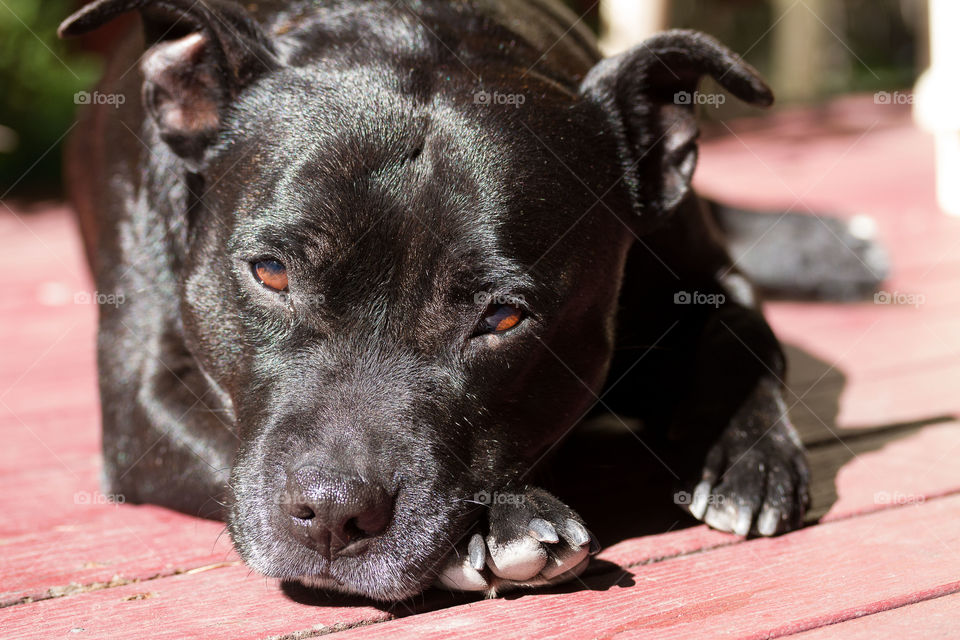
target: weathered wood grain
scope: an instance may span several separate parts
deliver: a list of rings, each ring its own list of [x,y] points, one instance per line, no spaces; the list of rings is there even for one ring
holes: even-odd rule
[[[960,619],[960,594],[952,594],[931,599],[869,615],[865,615],[846,621],[790,636],[791,640],[821,640],[832,639],[855,640],[875,640],[879,638],[896,638],[900,640],[909,640],[952,639],[957,637],[958,619]]]
[[[960,497],[952,497],[814,527],[775,539],[763,539],[630,569],[611,587],[608,575],[586,578],[587,589],[569,593],[530,595],[475,603],[342,633],[344,640],[352,637],[431,640],[456,636],[463,639],[518,638],[760,638],[778,637],[960,591],[958,547],[960,532],[953,521],[960,510]]]

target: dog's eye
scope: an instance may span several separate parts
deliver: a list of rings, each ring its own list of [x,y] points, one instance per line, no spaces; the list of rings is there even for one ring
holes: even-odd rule
[[[489,307],[478,328],[477,335],[488,333],[503,333],[517,326],[523,320],[524,316],[523,310],[516,305],[508,304],[496,304]]]
[[[252,269],[255,276],[259,282],[269,289],[276,291],[286,291],[288,284],[288,279],[285,266],[281,262],[271,259],[266,259],[252,263]]]

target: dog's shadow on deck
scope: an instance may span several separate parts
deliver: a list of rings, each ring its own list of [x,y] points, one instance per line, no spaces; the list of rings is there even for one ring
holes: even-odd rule
[[[647,443],[642,430],[630,429],[631,422],[607,416],[572,434],[553,458],[546,487],[577,511],[605,547],[628,539],[656,535],[702,525],[677,504],[683,500],[676,495],[685,487],[663,457]],[[837,500],[836,475],[853,458],[911,434],[925,424],[950,418],[940,417],[906,425],[888,425],[870,429],[840,430],[836,425],[840,399],[847,379],[837,367],[799,348],[784,345],[791,368],[785,400],[791,416],[810,454],[812,503],[806,522],[813,525]],[[282,585],[286,595],[299,602],[321,606],[372,606],[400,617],[475,601],[482,595],[449,593],[434,588],[415,598],[399,603],[383,604],[360,598],[320,592],[291,583]],[[548,589],[507,593],[504,598],[534,597],[538,594],[590,590],[602,590],[633,585],[633,577],[621,566],[596,558],[581,579]]]
[[[554,473],[550,487],[581,515],[605,547],[632,538],[661,534],[702,524],[678,504],[690,495],[681,496],[677,493],[689,489],[669,466],[671,460],[661,451],[653,452],[641,431],[633,431],[617,418],[605,418],[599,426],[571,436],[559,452],[552,468],[563,471]],[[875,425],[841,429],[837,425],[841,397],[846,385],[846,377],[838,367],[798,347],[783,345],[790,365],[785,400],[791,417],[808,451],[811,474],[810,490],[811,504],[807,512],[806,525],[815,524],[838,500],[836,481],[839,471],[852,460],[914,434],[926,425],[955,420],[956,416],[935,416],[904,423]]]
[[[689,496],[692,469],[683,470],[677,464],[687,453],[659,447],[638,423],[611,416],[604,416],[571,436],[560,449],[551,468],[563,471],[551,473],[549,486],[581,515],[605,547],[627,539],[659,534],[700,525],[682,506]],[[787,346],[791,375],[786,401],[788,406],[794,405],[790,412],[803,436],[834,429],[845,377],[828,363],[798,349]],[[832,486],[837,469],[816,469],[816,481]],[[814,388],[817,392],[815,402],[795,403],[812,383],[819,380]],[[827,498],[831,504],[837,499],[835,490]],[[689,453],[700,460],[706,451]],[[692,461],[697,469],[700,461]],[[811,425],[820,425],[819,431]]]
[[[606,417],[570,437],[558,453],[553,467],[564,472],[552,476],[551,488],[580,513],[605,547],[627,539],[659,534],[700,525],[681,505],[689,498],[690,478],[673,463],[685,453],[659,449],[645,435],[642,429],[615,417]],[[803,441],[820,447],[835,439],[839,401],[846,382],[844,374],[829,363],[799,348],[785,345],[791,372],[785,400]],[[829,465],[811,468],[813,493],[816,501],[810,511],[814,518],[826,512],[837,499],[835,480],[837,472],[852,456],[832,456]]]

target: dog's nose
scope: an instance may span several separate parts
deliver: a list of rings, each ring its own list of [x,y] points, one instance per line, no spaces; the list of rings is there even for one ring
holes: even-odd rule
[[[295,538],[328,558],[340,555],[357,555],[366,549],[371,539],[385,531],[389,525],[393,512],[393,496],[383,487],[356,477],[326,474],[316,465],[308,464],[299,467],[288,474],[282,508],[288,516],[288,526]]]

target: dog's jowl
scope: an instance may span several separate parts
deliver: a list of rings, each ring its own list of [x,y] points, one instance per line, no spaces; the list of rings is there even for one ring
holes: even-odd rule
[[[134,9],[140,21],[117,47],[98,91],[127,99],[84,109],[69,150],[69,180],[97,290],[123,294],[124,304],[100,307],[99,346],[106,492],[226,521],[243,560],[265,575],[389,601],[408,597],[433,584],[489,593],[568,580],[582,572],[598,545],[580,516],[536,482],[560,440],[603,399],[602,408],[643,421],[652,441],[683,451],[690,512],[711,526],[744,535],[774,535],[800,525],[807,499],[807,464],[781,397],[785,361],[744,277],[733,266],[710,211],[689,189],[697,155],[694,99],[700,77],[711,76],[730,94],[752,105],[768,106],[773,96],[754,70],[710,37],[689,31],[669,31],[605,61],[575,17],[550,0],[342,0],[236,3],[220,0],[98,0],[63,22],[62,35],[82,34]]]

